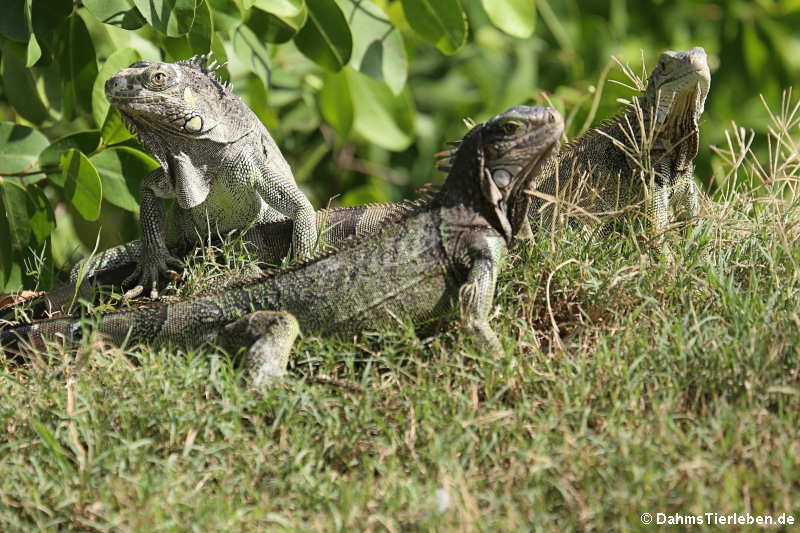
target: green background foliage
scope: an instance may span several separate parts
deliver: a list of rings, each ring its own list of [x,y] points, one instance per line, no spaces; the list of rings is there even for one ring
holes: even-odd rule
[[[139,181],[156,163],[127,131],[103,95],[103,81],[122,67],[140,59],[173,61],[212,51],[239,93],[271,131],[315,206],[324,206],[333,195],[343,204],[408,198],[423,183],[440,179],[431,166],[444,141],[462,136],[465,116],[480,121],[515,104],[551,102],[568,117],[567,134],[570,138],[619,108],[618,99],[631,97],[631,89],[605,80],[626,81],[611,59],[612,54],[638,72],[653,65],[661,50],[704,46],[709,54],[713,81],[702,125],[702,141],[697,180],[712,192],[721,175],[707,145],[721,143],[730,120],[762,132],[768,122],[758,94],[774,105],[800,71],[800,5],[791,0],[710,2],[683,0],[668,2],[506,0],[53,0],[5,0],[0,15],[0,292],[37,285],[46,289],[80,256],[136,237]]]

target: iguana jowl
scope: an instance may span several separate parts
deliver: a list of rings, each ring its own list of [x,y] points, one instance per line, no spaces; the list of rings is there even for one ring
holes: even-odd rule
[[[260,311],[285,311],[294,316],[304,332],[345,336],[395,324],[398,319],[409,319],[418,326],[458,308],[464,326],[493,353],[503,349],[488,322],[497,275],[509,242],[525,221],[529,199],[523,192],[529,187],[543,164],[558,144],[564,125],[559,113],[551,109],[518,106],[475,127],[462,139],[445,183],[434,198],[387,224],[377,233],[353,240],[340,249],[252,282],[207,296],[99,315],[98,329],[117,343],[123,340],[198,343],[217,337],[223,344],[240,334],[257,340],[247,355],[248,365],[257,376],[264,363],[286,355],[286,343],[278,343],[272,332],[277,325],[291,345],[296,331],[288,317]],[[60,334],[70,339],[81,331],[81,321],[76,318],[61,318],[20,326],[0,332],[0,344],[5,345],[18,337],[39,341]]]
[[[661,54],[657,65],[651,73],[643,93],[627,111],[561,147],[558,157],[543,170],[534,187],[537,196],[532,201],[530,220],[535,228],[553,223],[555,213],[567,215],[570,222],[600,220],[627,210],[636,205],[644,205],[647,218],[655,234],[660,235],[671,220],[685,220],[698,214],[698,193],[693,177],[693,162],[699,147],[699,121],[710,86],[710,73],[704,48],[696,47],[684,52],[667,51]]]
[[[295,183],[291,170],[269,133],[251,110],[224,84],[217,80],[213,63],[208,65],[208,55],[171,64],[140,61],[121,71],[106,81],[105,89],[109,102],[118,109],[128,125],[161,166],[142,181],[140,221],[142,236],[141,242],[113,249],[88,267],[92,271],[138,258],[137,269],[129,279],[129,285],[136,282],[155,293],[157,282],[171,269],[183,266],[174,256],[175,250],[188,242],[195,243],[197,233],[204,234],[209,230],[223,233],[257,223],[272,222],[288,218],[294,221],[293,247],[298,257],[307,257],[317,241],[313,207]],[[175,198],[171,211],[165,214],[163,199]]]

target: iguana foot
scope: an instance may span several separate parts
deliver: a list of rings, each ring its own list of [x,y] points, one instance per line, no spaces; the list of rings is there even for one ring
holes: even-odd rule
[[[472,320],[466,328],[475,340],[477,345],[489,353],[495,358],[501,357],[504,353],[502,345],[497,336],[490,326],[487,321]]]
[[[291,313],[272,311],[258,311],[246,315],[225,327],[222,342],[227,347],[233,347],[244,344],[252,343],[246,355],[245,365],[253,386],[258,387],[268,386],[278,378],[285,375],[290,351],[299,332],[299,326],[295,317]]]
[[[123,300],[134,298],[142,293],[146,287],[150,287],[150,299],[158,299],[158,283],[162,277],[177,280],[181,279],[178,271],[183,270],[184,266],[183,262],[172,256],[165,247],[154,252],[149,253],[144,249],[134,272],[123,283],[123,287],[135,286],[124,294]]]

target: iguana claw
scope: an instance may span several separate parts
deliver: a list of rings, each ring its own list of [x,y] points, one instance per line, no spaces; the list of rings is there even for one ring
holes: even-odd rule
[[[136,284],[133,288],[125,293],[123,300],[128,300],[137,297],[144,291],[145,287],[150,287],[150,299],[158,299],[158,283],[162,277],[174,280],[180,280],[182,276],[176,271],[184,269],[183,262],[171,255],[165,247],[153,253],[148,253],[144,250],[135,270],[123,283],[123,288]]]

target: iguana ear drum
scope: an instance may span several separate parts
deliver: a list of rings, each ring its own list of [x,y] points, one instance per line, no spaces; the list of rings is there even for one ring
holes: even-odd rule
[[[201,117],[196,115],[186,121],[184,125],[184,129],[189,132],[193,133],[197,133],[201,131],[203,126],[203,121]]]
[[[511,173],[508,170],[500,168],[492,172],[492,178],[495,183],[499,188],[504,189],[511,183],[512,179]]]

